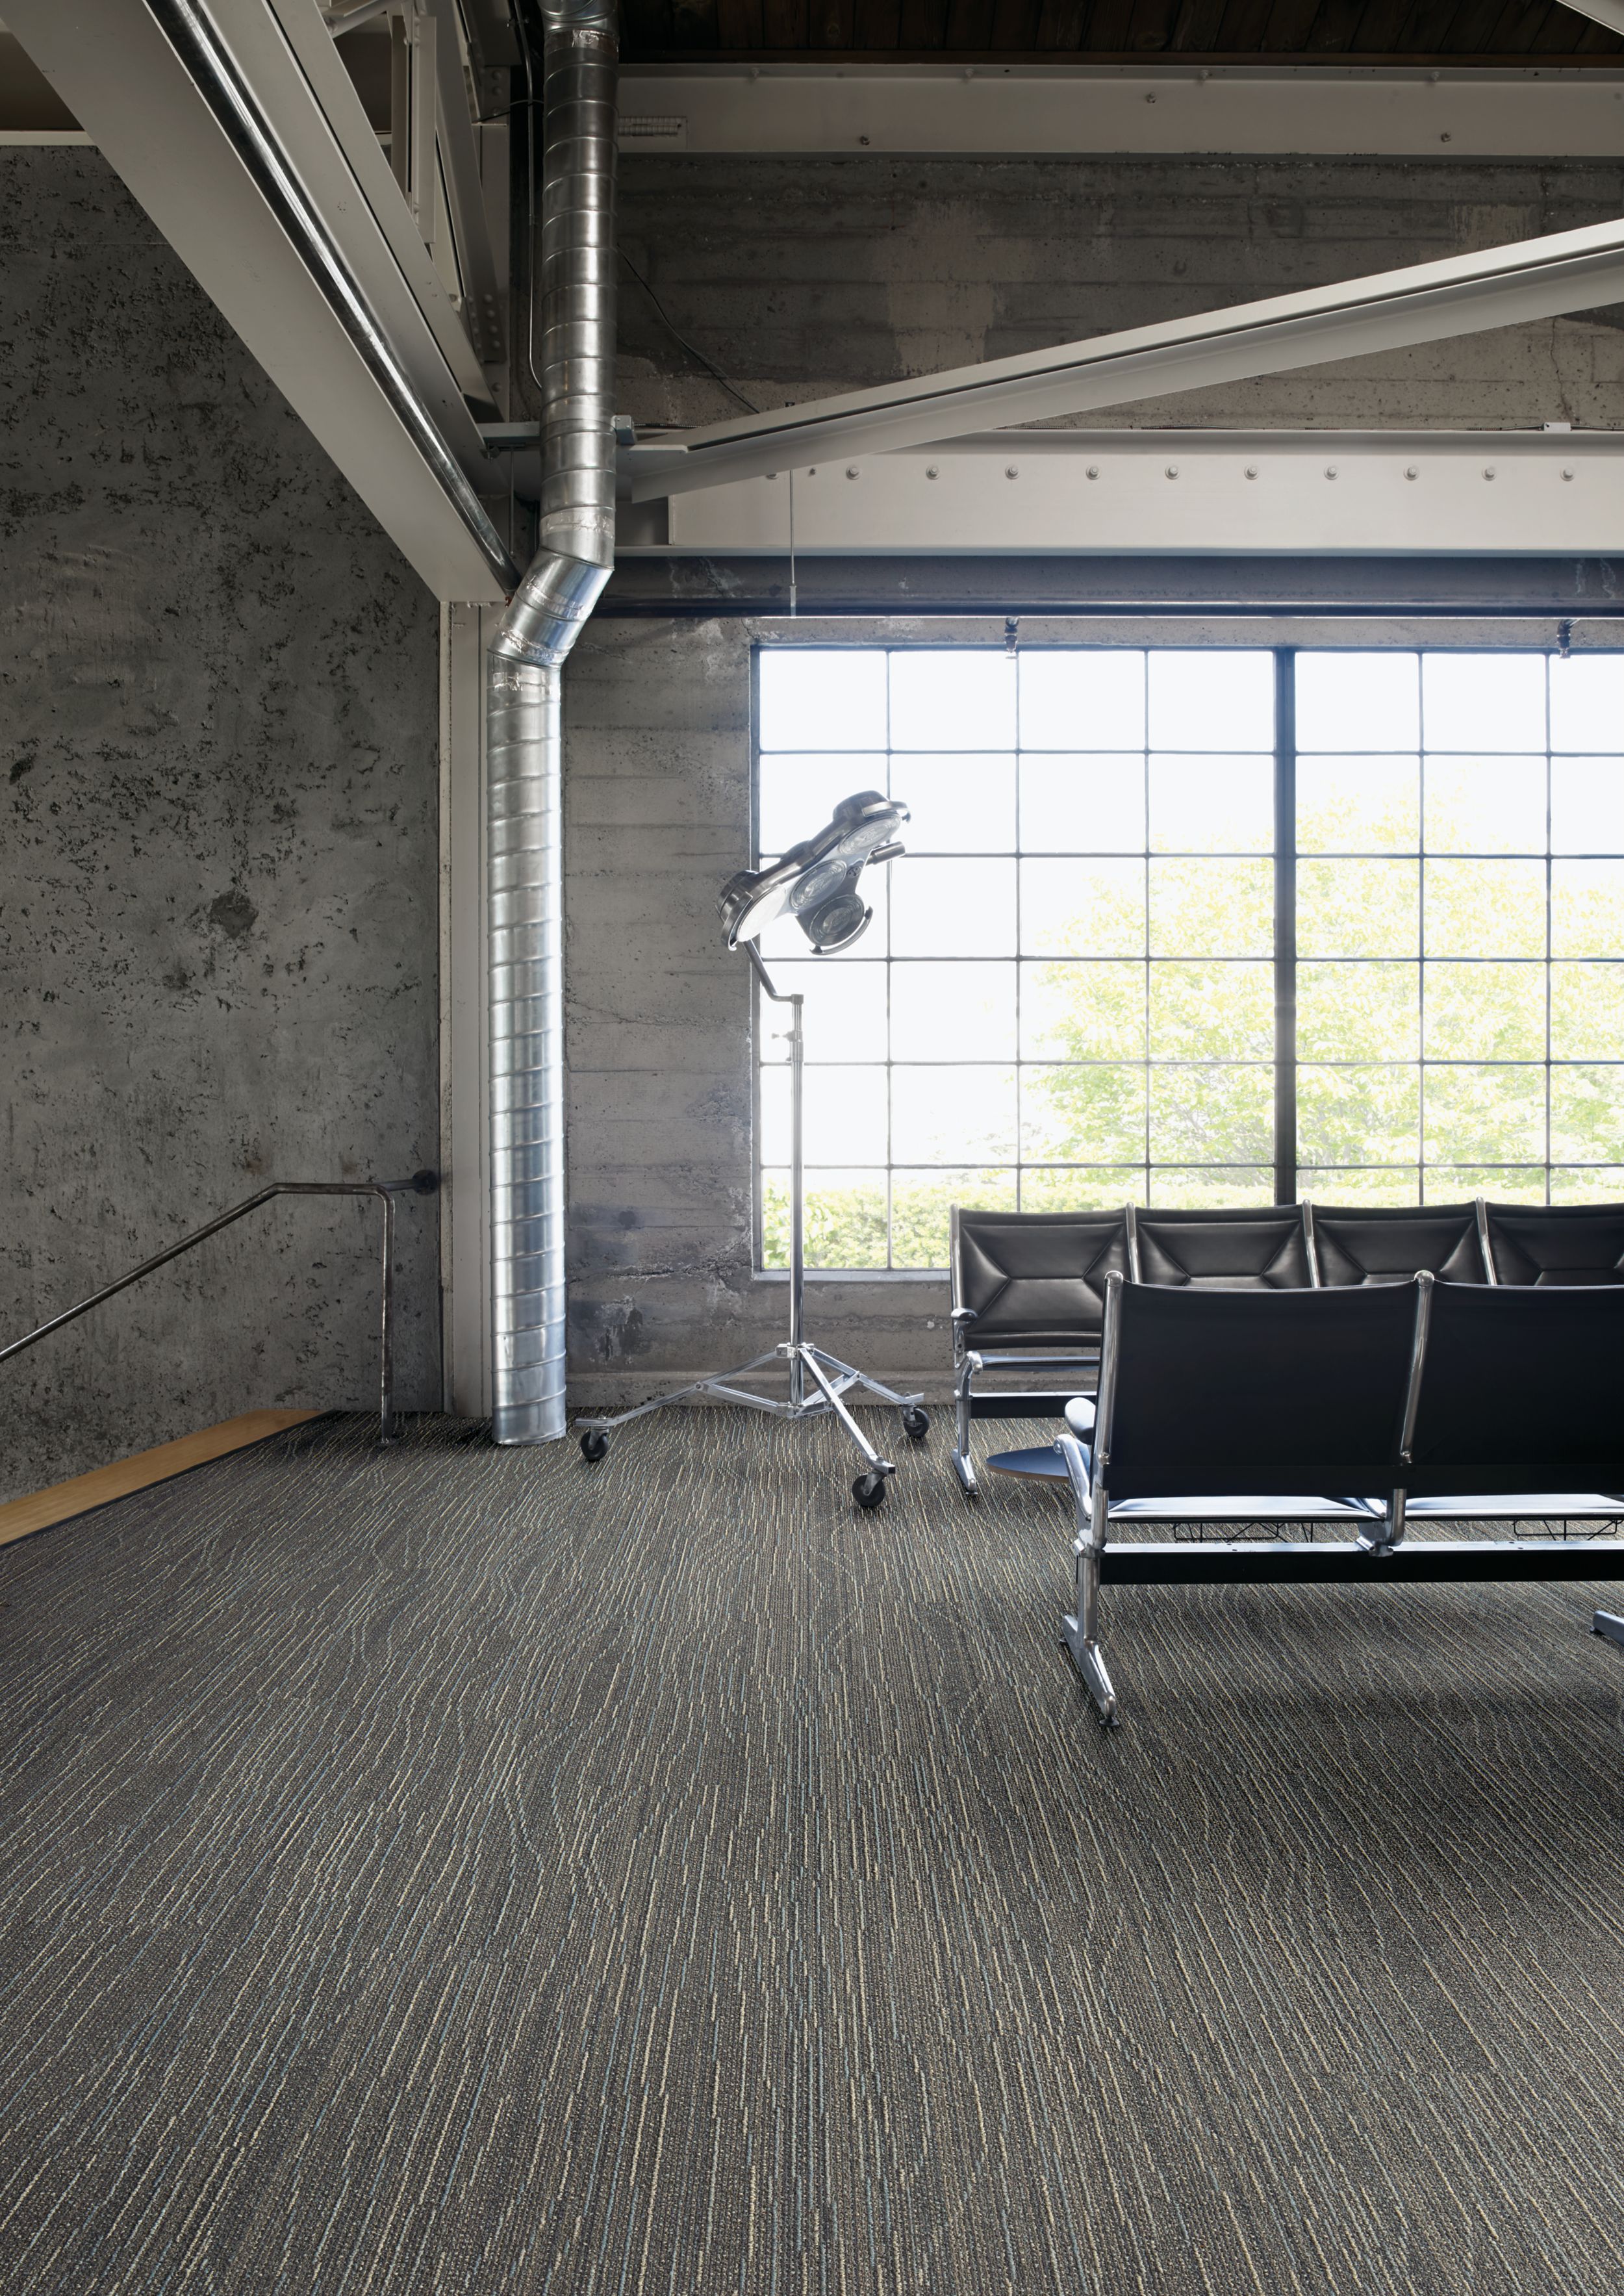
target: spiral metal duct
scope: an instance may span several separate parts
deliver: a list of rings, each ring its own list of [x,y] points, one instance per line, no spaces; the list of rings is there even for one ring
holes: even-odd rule
[[[541,325],[543,488],[537,552],[488,650],[487,669],[493,1439],[500,1444],[543,1443],[566,1432],[566,1341],[561,668],[610,575],[613,555],[615,485],[612,390],[615,338],[614,172],[618,43],[613,7],[605,0],[544,0],[542,229],[537,289]]]

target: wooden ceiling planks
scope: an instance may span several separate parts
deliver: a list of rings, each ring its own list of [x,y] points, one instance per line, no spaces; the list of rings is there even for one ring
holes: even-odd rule
[[[1342,56],[1362,62],[1512,64],[1535,59],[1616,64],[1624,38],[1554,0],[623,0],[623,43],[627,62],[791,60],[1025,62],[1071,60],[1117,62],[1329,62]]]

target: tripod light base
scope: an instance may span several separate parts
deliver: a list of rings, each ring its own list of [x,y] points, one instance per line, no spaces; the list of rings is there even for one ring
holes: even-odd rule
[[[857,1480],[872,1493],[876,1477],[882,1481],[895,1472],[895,1464],[878,1454],[852,1415],[844,1398],[853,1388],[900,1411],[905,1430],[914,1440],[921,1439],[928,1428],[923,1394],[901,1394],[804,1341],[783,1343],[740,1365],[706,1376],[668,1394],[619,1414],[581,1419],[575,1423],[584,1457],[595,1462],[604,1457],[611,1431],[671,1406],[701,1396],[746,1406],[781,1419],[796,1421],[833,1415],[839,1421],[865,1462],[865,1473]],[[733,1384],[781,1361],[789,1367],[790,1394],[785,1399],[765,1396]],[[880,1499],[858,1490],[859,1504],[872,1507]]]

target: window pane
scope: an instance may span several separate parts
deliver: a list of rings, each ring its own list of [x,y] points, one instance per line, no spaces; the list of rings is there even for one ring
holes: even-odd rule
[[[1150,862],[1150,944],[1152,954],[1162,955],[1244,955],[1269,954],[1273,940],[1274,873],[1271,862],[1254,860],[1159,859]]]
[[[891,966],[891,1058],[912,1062],[1013,1061],[1016,1051],[1016,966],[1005,962],[898,962]]]
[[[1099,1063],[1070,1066],[1027,1066],[1021,1070],[1021,1156],[1023,1160],[1101,1164],[1124,1163],[1144,1157],[1145,1070],[1138,1065]]]
[[[1024,749],[1075,750],[1136,749],[1144,747],[1145,658],[1141,651],[1022,648],[1019,655],[1020,742]]]
[[[1546,1176],[1543,1167],[1430,1164],[1423,1171],[1422,1200],[1428,1204],[1461,1203],[1480,1195],[1498,1203],[1544,1203]]]
[[[1297,970],[1299,1056],[1305,1060],[1418,1059],[1420,1049],[1420,971],[1415,963],[1364,962],[1349,964],[1301,963]]]
[[[1151,1151],[1152,1162],[1232,1163],[1266,1160],[1272,1155],[1274,1071],[1272,1066],[1182,1065],[1152,1067],[1150,1072]]]
[[[1552,764],[1552,850],[1557,853],[1624,854],[1624,755],[1553,758]]]
[[[833,965],[826,960],[811,959],[802,962],[779,962],[771,966],[774,986],[784,996],[799,992],[805,996],[804,1032],[808,1063],[883,1062],[888,1054],[886,1020],[886,970],[882,961]],[[758,1027],[759,1058],[767,1062],[788,1062],[791,1009],[758,993]],[[877,960],[883,944],[875,943],[872,954]]]
[[[795,844],[816,834],[830,822],[840,800],[864,789],[885,790],[888,761],[884,753],[788,752],[762,758],[759,782],[759,832],[761,854],[777,857]]]
[[[1272,964],[1244,963],[1156,963],[1150,966],[1150,1052],[1152,1059],[1272,1059],[1274,1052],[1274,979]]]
[[[880,1067],[809,1067],[805,1073],[805,1156],[808,1163],[883,1166],[887,1160],[886,1071]],[[787,1165],[791,1160],[790,1078],[787,1067],[762,1070],[759,1087],[763,1163]]]
[[[892,750],[1009,750],[1014,747],[1016,734],[1016,668],[1003,650],[957,649],[897,650],[890,654],[890,740]]]
[[[949,1165],[967,1158],[981,1162],[1013,1161],[1016,1152],[1016,1090],[1014,1069],[967,1064],[946,1068],[897,1065],[891,1070],[891,1137],[893,1156],[898,1162]]]
[[[1015,862],[1012,859],[908,859],[896,865],[893,874],[890,949],[893,956],[1005,955],[1013,949],[1015,934]]]
[[[1129,1202],[1142,1205],[1145,1199],[1145,1181],[1142,1165],[1097,1168],[1058,1166],[1026,1166],[1021,1175],[1021,1209],[1030,1211],[1054,1211],[1120,1207]]]
[[[896,1170],[892,1176],[892,1265],[907,1267],[946,1267],[948,1264],[949,1210],[953,1204],[988,1210],[1017,1209],[1017,1175],[1012,1168],[948,1170]]]
[[[1554,750],[1599,750],[1624,749],[1624,654],[1598,653],[1552,659],[1549,663],[1551,743]]]
[[[1424,865],[1424,939],[1427,956],[1542,958],[1546,953],[1546,869],[1543,862],[1529,860],[1428,860]]]
[[[1300,1161],[1312,1164],[1392,1164],[1417,1159],[1420,1142],[1420,1070],[1413,1066],[1366,1064],[1325,1067],[1304,1062],[1298,1069],[1298,1150]]]
[[[1413,861],[1382,860],[1316,861],[1305,859],[1298,865],[1297,944],[1300,957],[1405,956],[1420,953],[1419,865]]]
[[[1544,1161],[1546,1153],[1545,1070],[1539,1067],[1431,1066],[1425,1071],[1424,1160],[1427,1164],[1479,1162],[1505,1164]]]
[[[1145,1050],[1146,973],[1143,963],[1025,963],[1021,969],[1021,1048],[1022,1058],[1056,1060],[1143,1058]]]
[[[944,851],[1013,852],[1015,847],[1015,770],[1013,755],[925,755],[898,758],[894,770],[894,794],[909,806],[911,819],[901,832],[908,854]]]
[[[1419,1175],[1416,1166],[1382,1167],[1300,1167],[1300,1197],[1325,1208],[1415,1205],[1419,1200]]]
[[[886,1185],[883,1172],[832,1169],[806,1171],[806,1256],[808,1267],[883,1267],[886,1264]],[[763,1266],[788,1268],[791,1253],[791,1193],[788,1170],[765,1170],[762,1175]]]
[[[1341,755],[1300,758],[1297,772],[1298,842],[1301,850],[1346,852],[1415,851],[1419,849],[1420,765],[1415,754],[1394,756]]]
[[[1428,852],[1543,854],[1546,845],[1546,760],[1541,757],[1463,758],[1428,756],[1425,772],[1425,842]]]
[[[1093,756],[1023,756],[1021,766],[1021,842],[1028,852],[1140,852],[1145,846],[1144,760],[1142,754]]]
[[[1345,750],[1354,746],[1377,750],[1414,750],[1419,742],[1419,667],[1416,654],[1378,652],[1304,652],[1297,657],[1296,733],[1300,750]]]
[[[1235,1209],[1267,1205],[1274,1201],[1274,1177],[1271,1167],[1211,1169],[1158,1167],[1150,1173],[1149,1202],[1164,1209]]]
[[[1546,743],[1545,657],[1541,654],[1429,652],[1423,656],[1423,744],[1429,750],[1511,751],[1543,750]]]
[[[776,648],[761,652],[759,662],[760,747],[765,750],[847,749],[883,750],[887,742],[886,658],[882,652],[857,649]]]
[[[1021,936],[1022,951],[1027,954],[1080,956],[1144,955],[1145,941],[1145,864],[1139,860],[1036,860],[1020,863]]]
[[[1614,1064],[1553,1069],[1551,1072],[1551,1157],[1570,1164],[1617,1162],[1624,1159],[1624,1068]]]
[[[1552,864],[1552,955],[1579,957],[1624,956],[1624,862],[1565,860]]]
[[[1624,1202],[1624,1165],[1607,1167],[1564,1170],[1553,1168],[1550,1176],[1550,1201],[1554,1203]]]
[[[1427,963],[1423,981],[1424,1051],[1428,1059],[1544,1060],[1546,1049],[1546,967],[1542,964],[1464,964]]]
[[[1624,967],[1614,964],[1556,964],[1551,967],[1551,1056],[1555,1059],[1607,1059],[1624,1054]]]
[[[1155,748],[1192,750],[1217,748],[1239,751],[1274,749],[1274,656],[1267,652],[1157,650],[1148,657],[1148,739]]]
[[[1155,754],[1150,758],[1150,847],[1161,852],[1267,853],[1273,852],[1273,757]]]

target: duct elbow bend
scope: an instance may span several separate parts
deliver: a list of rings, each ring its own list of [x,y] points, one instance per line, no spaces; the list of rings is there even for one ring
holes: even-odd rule
[[[490,644],[491,655],[509,662],[537,668],[558,667],[567,659],[610,577],[611,568],[562,553],[544,551],[537,556],[509,604],[499,630]]]

